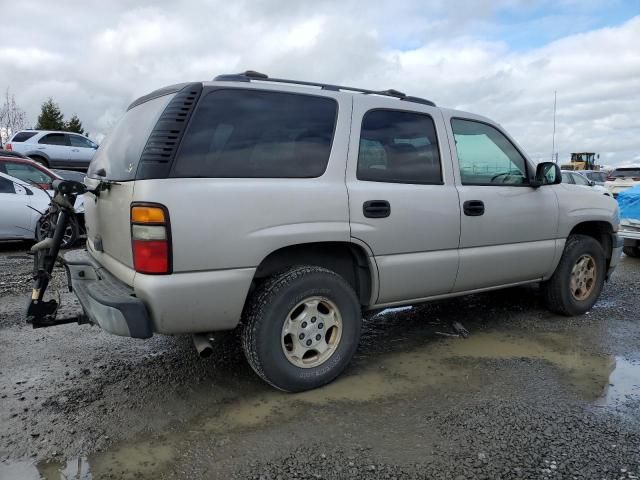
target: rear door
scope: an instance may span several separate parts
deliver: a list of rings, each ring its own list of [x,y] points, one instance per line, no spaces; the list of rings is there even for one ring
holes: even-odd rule
[[[558,227],[558,204],[554,186],[534,188],[528,184],[534,167],[500,128],[479,118],[452,117],[451,112],[445,112],[447,127],[450,131],[451,148],[458,166],[456,171],[461,210],[460,265],[454,291],[465,291],[527,281],[543,277],[551,268],[557,246],[556,236]]]
[[[118,278],[129,285],[133,284],[134,271],[131,245],[130,208],[133,196],[137,167],[150,134],[173,95],[164,95],[147,101],[128,110],[101,145],[89,168],[85,182],[91,188],[97,186],[100,179],[111,180],[109,188],[101,191],[99,196],[85,193],[85,223],[87,231],[87,247],[92,256]]]
[[[49,159],[49,167],[60,166],[66,166],[69,162],[69,155],[70,153],[68,136],[63,133],[49,133],[42,137],[38,142],[36,149],[46,154]]]
[[[457,192],[453,180],[449,150],[446,143],[446,132],[438,110],[425,105],[363,96],[354,96],[352,128],[346,180],[348,189],[351,235],[354,240],[367,244],[375,257],[379,273],[379,290],[377,303],[386,304],[448,293],[453,287],[458,266],[458,246],[460,231],[460,211]]]
[[[26,189],[1,176],[0,177],[0,239],[34,238],[34,232],[31,228],[31,222],[33,213],[29,206],[31,197],[26,194]]]

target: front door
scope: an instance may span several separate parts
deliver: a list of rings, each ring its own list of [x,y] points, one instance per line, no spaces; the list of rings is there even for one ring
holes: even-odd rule
[[[551,270],[557,246],[558,204],[553,185],[534,188],[528,184],[534,167],[520,152],[515,145],[498,127],[473,118],[455,118],[445,113],[446,123],[451,132],[452,150],[458,165],[457,177],[461,210],[460,267],[454,289],[457,292],[527,281],[541,278]]]
[[[368,96],[354,97],[352,134],[350,141],[347,175],[351,235],[354,240],[366,243],[373,253],[379,272],[379,290],[376,303],[386,304],[448,293],[453,287],[458,266],[458,246],[460,230],[460,212],[444,125],[438,111],[426,105],[407,104],[421,112],[403,110],[398,100],[388,100],[388,108],[375,108]],[[382,99],[376,98],[375,105],[379,107]]]
[[[71,145],[69,157],[69,163],[71,167],[85,168],[88,166],[95,153],[96,149],[95,144],[88,139],[79,135],[68,134],[70,145]]]

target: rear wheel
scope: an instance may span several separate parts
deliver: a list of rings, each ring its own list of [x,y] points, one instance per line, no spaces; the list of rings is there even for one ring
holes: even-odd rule
[[[49,163],[48,162],[45,158],[38,156],[32,156],[31,159],[40,164],[48,168],[49,167]]]
[[[342,277],[331,271],[320,267],[299,266],[268,279],[254,291],[245,308],[243,316],[242,344],[247,360],[256,373],[264,380],[279,389],[290,392],[303,391],[319,387],[335,379],[348,365],[357,347],[360,335],[361,314],[359,302],[352,288]]]
[[[568,316],[581,315],[591,309],[601,293],[605,276],[605,256],[601,245],[594,238],[583,235],[572,235],[567,240],[562,257],[552,277],[542,284],[542,293],[546,304],[550,310]]]

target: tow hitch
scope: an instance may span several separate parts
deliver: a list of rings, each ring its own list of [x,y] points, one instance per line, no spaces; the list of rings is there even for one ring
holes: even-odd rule
[[[30,301],[27,308],[26,317],[27,323],[31,323],[34,328],[40,328],[70,323],[88,323],[87,317],[83,314],[62,318],[57,318],[59,302],[54,299],[45,301],[44,296],[50,281],[55,264],[59,261],[65,268],[69,279],[69,271],[64,259],[58,256],[63,240],[64,233],[71,216],[75,215],[73,206],[77,196],[90,190],[81,182],[57,180],[53,182],[54,194],[49,208],[52,219],[46,238],[31,247],[31,252],[34,256],[33,288]],[[71,284],[67,283],[70,292]]]

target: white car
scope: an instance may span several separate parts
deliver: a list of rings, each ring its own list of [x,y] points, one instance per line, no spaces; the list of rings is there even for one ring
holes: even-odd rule
[[[607,196],[612,196],[608,189],[598,184],[594,181],[589,179],[584,175],[576,171],[562,170],[562,182],[568,184],[573,184],[581,186],[592,189],[597,192],[601,193]]]
[[[634,167],[623,167],[617,168],[611,172],[605,184],[605,186],[615,199],[621,191],[626,190],[637,185],[640,185],[640,166],[636,166]]]
[[[0,240],[35,240],[38,221],[47,209],[51,199],[45,192],[14,177],[0,173]]]
[[[70,132],[35,130],[23,130],[18,132],[6,143],[5,148],[22,154],[47,167],[54,168],[68,168],[86,170],[98,147],[96,143],[82,135]]]

